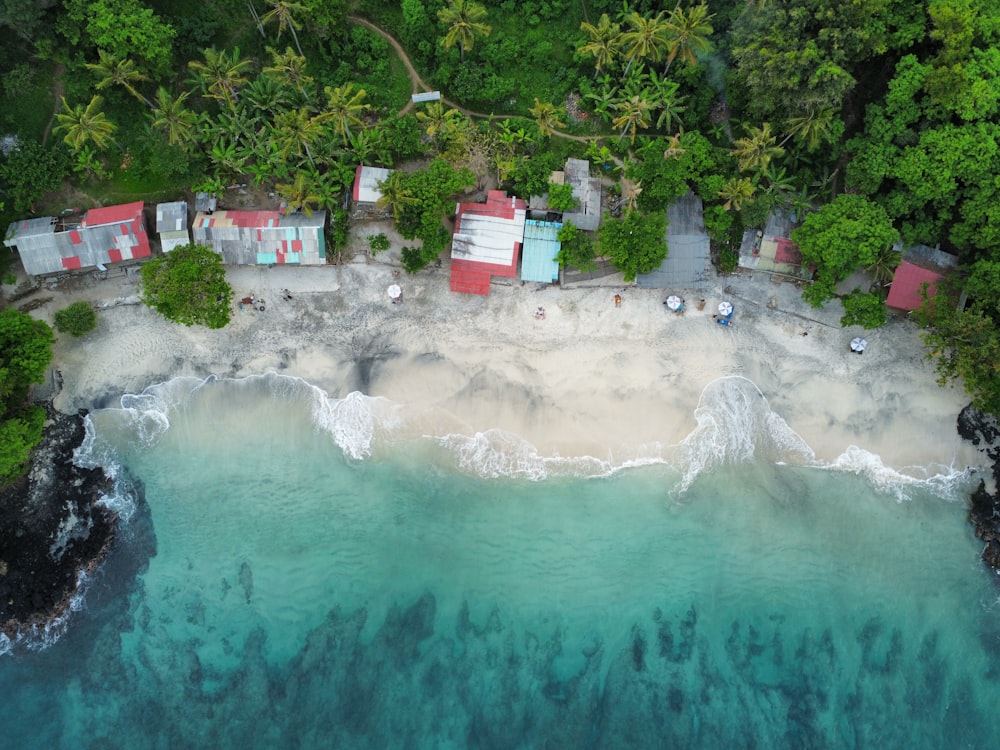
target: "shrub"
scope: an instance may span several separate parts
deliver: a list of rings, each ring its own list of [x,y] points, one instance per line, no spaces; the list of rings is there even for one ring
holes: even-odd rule
[[[78,301],[56,312],[54,316],[54,323],[58,331],[69,334],[75,337],[80,337],[94,330],[97,325],[97,314],[89,303],[82,301]]]
[[[385,233],[380,233],[376,235],[368,235],[367,238],[372,256],[374,256],[381,252],[387,251],[390,247],[390,241]]]
[[[841,318],[840,322],[842,326],[859,325],[866,329],[871,329],[879,327],[885,324],[887,320],[887,309],[882,299],[878,294],[863,292],[857,289],[840,299],[844,309],[844,314]]]

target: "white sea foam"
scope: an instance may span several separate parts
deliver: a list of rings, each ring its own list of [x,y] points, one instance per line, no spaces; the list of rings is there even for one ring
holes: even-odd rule
[[[806,463],[814,460],[814,453],[805,441],[779,416],[772,411],[765,396],[753,382],[741,376],[727,376],[709,383],[704,389],[694,413],[698,425],[677,447],[671,462],[683,475],[673,490],[676,494],[685,492],[700,474],[722,465],[734,465],[765,461],[769,462]]]
[[[39,651],[53,645],[66,631],[73,614],[83,609],[86,591],[91,581],[91,577],[83,570],[77,572],[77,585],[74,593],[69,600],[67,608],[57,616],[42,624],[32,625],[16,633],[12,638],[0,632],[0,656],[11,654],[16,650],[23,649],[34,651]]]
[[[961,500],[967,496],[970,482],[976,478],[977,472],[971,468],[960,470],[952,466],[907,467],[905,472],[885,465],[880,456],[852,444],[832,462],[820,466],[828,470],[841,471],[863,476],[881,493],[891,495],[901,502],[909,500],[911,491],[916,488],[925,488],[948,500]]]
[[[611,461],[588,456],[578,457],[543,456],[532,443],[510,432],[499,429],[491,429],[471,436],[454,434],[431,438],[454,454],[459,469],[465,472],[492,479],[515,478],[539,481],[556,476],[605,476],[616,469]]]

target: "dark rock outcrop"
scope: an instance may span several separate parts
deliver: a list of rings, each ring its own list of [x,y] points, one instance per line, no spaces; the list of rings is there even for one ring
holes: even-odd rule
[[[1000,489],[992,495],[986,488],[985,482],[981,481],[978,487],[971,497],[969,517],[978,538],[986,542],[981,559],[1000,575]],[[995,487],[1000,488],[1000,424],[994,416],[982,412],[969,405],[959,415],[957,425],[959,435],[983,451],[991,460]]]
[[[114,538],[115,514],[96,502],[110,489],[111,482],[101,469],[82,469],[73,464],[73,453],[85,436],[83,414],[64,415],[47,406],[48,415],[43,440],[33,453],[28,474],[14,484],[0,491],[0,631],[11,637],[34,626],[41,626],[64,614],[77,590],[81,571],[91,571],[104,559]]]

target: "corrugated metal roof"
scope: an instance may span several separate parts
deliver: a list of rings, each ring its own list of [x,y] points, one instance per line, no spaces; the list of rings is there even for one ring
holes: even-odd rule
[[[375,203],[381,198],[381,191],[377,184],[386,180],[393,170],[384,168],[359,165],[356,170],[356,174],[352,194],[354,202]]]
[[[427,102],[432,101],[437,101],[441,99],[441,95],[440,91],[434,91],[430,92],[425,92],[415,93],[411,95],[411,99],[415,103]]]
[[[557,222],[549,222],[527,219],[525,224],[522,248],[521,280],[545,283],[551,283],[558,280],[559,265],[556,259],[561,244],[556,236],[563,225]]]
[[[526,203],[518,198],[508,198],[503,191],[489,191],[486,204],[459,204],[457,211],[456,227],[452,245],[452,257],[461,260],[506,266],[516,263],[518,246],[523,239],[526,216]]]
[[[16,246],[26,272],[32,275],[42,275],[58,273],[67,270],[93,267],[150,256],[150,247],[142,215],[142,202],[89,210],[79,226],[70,226],[56,232],[56,218],[47,218],[15,223],[21,228],[15,227],[15,236],[4,242],[10,246]]]
[[[156,212],[156,232],[161,235],[166,232],[172,232],[182,230],[186,230],[188,223],[188,218],[187,205],[186,201],[174,201],[176,202],[161,203],[157,205]]]
[[[196,194],[195,205],[195,212],[214,212],[217,208],[217,198],[213,195],[206,192],[200,192]]]
[[[20,238],[32,237],[40,235],[52,235],[55,231],[57,220],[55,217],[41,217],[39,218],[22,220],[11,223],[7,231],[4,244],[9,247],[14,247]]]
[[[90,209],[84,216],[81,227],[96,227],[106,225],[117,224],[130,221],[142,216],[144,203],[141,201],[131,203]]]
[[[693,286],[707,281],[710,264],[710,239],[703,223],[703,202],[693,192],[689,191],[667,209],[668,224],[666,234],[668,253],[660,268],[649,274],[642,274],[637,277],[637,285],[646,288],[680,288]]]
[[[563,222],[572,223],[579,228],[589,231],[595,231],[601,222],[601,187],[600,178],[591,178],[589,173],[590,165],[588,160],[568,158],[564,172],[564,182],[572,186],[574,197],[577,201],[577,211],[563,213]]]
[[[311,216],[297,213],[283,216],[274,211],[221,211],[214,214],[197,213],[192,229],[194,242],[208,245],[223,256],[223,262],[232,265],[287,264],[321,265],[325,263],[325,244],[324,231],[326,211],[317,211]]]

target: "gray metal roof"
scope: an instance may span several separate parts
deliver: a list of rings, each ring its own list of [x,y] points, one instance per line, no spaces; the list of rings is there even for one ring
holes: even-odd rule
[[[174,232],[187,229],[188,224],[187,201],[175,201],[177,202],[162,203],[158,204],[156,210],[156,231],[159,235],[165,232]]]
[[[564,182],[571,185],[573,189],[573,196],[577,199],[578,210],[573,212],[563,212],[563,223],[572,223],[579,228],[589,231],[595,231],[601,222],[601,183],[599,178],[592,178],[589,171],[590,167],[589,161],[569,158],[564,169]]]
[[[310,217],[301,212],[283,216],[273,211],[218,211],[213,214],[198,213],[191,228],[194,242],[208,245],[223,256],[223,262],[230,265],[285,264],[318,265],[325,264],[325,242],[324,231],[326,211],[316,211]]]
[[[703,223],[703,205],[700,197],[690,191],[668,207],[668,224],[666,234],[668,254],[659,269],[649,274],[642,274],[637,277],[637,285],[646,288],[681,288],[693,286],[707,281],[710,264],[710,239]]]
[[[195,212],[214,212],[217,208],[217,199],[214,195],[204,192],[200,192],[196,194],[195,207]]]
[[[33,237],[40,235],[50,235],[55,232],[56,225],[58,220],[54,217],[41,217],[37,218],[17,221],[10,224],[5,237],[4,244],[8,247],[14,247],[22,238]]]

